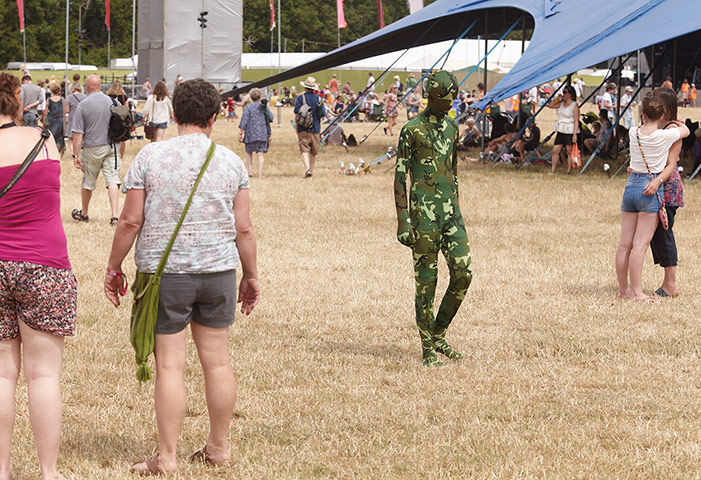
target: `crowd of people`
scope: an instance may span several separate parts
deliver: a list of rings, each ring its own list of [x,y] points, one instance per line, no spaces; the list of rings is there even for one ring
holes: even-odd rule
[[[104,293],[116,307],[128,287],[122,265],[133,245],[138,271],[151,275],[159,270],[164,251],[171,251],[163,272],[155,335],[156,384],[154,397],[158,431],[158,454],[132,466],[133,473],[157,475],[177,470],[177,443],[186,408],[184,381],[187,326],[191,329],[204,373],[210,431],[204,447],[191,455],[191,460],[217,466],[229,462],[228,434],[236,395],[235,377],[229,363],[228,334],[239,301],[242,314],[251,314],[260,297],[256,261],[256,240],[250,217],[249,176],[253,174],[253,153],[257,156],[259,178],[270,143],[273,114],[261,89],[253,88],[241,99],[223,102],[215,86],[203,80],[178,80],[171,95],[165,82],[145,83],[140,90],[143,121],[153,129],[152,143],[141,148],[122,180],[119,175],[124,147],[109,139],[109,124],[114,106],[134,104],[117,81],[104,94],[97,74],[62,84],[50,78],[47,93],[26,74],[20,78],[0,72],[0,139],[5,147],[0,154],[0,187],[9,186],[0,197],[0,395],[8,420],[0,423],[0,478],[10,478],[10,449],[15,412],[15,390],[22,363],[29,388],[29,409],[43,480],[64,478],[56,471],[61,429],[60,375],[64,338],[75,334],[77,291],[60,214],[60,162],[64,150],[70,149],[73,165],[82,171],[81,206],[70,214],[76,222],[88,222],[90,203],[100,172],[104,178],[110,206],[110,224],[116,227],[104,279]],[[347,83],[341,88],[335,75],[329,83],[330,99],[312,76],[300,83],[301,93],[292,88],[269,101],[293,106],[295,125],[305,178],[312,178],[321,142],[321,123],[343,113],[347,98],[372,102],[382,98],[381,115],[387,136],[395,135],[399,108],[406,108],[408,123],[400,130],[395,186],[399,241],[413,250],[417,288],[417,319],[425,366],[439,366],[438,353],[455,360],[463,355],[446,342],[445,334],[472,280],[470,249],[458,203],[457,152],[489,139],[486,152],[525,161],[526,152],[539,150],[541,134],[531,117],[547,92],[541,88],[521,96],[530,109],[510,104],[504,114],[494,107],[489,113],[491,133],[484,128],[486,117],[470,116],[470,104],[485,93],[481,83],[475,92],[459,91],[456,78],[446,71],[431,74],[426,104],[419,90],[405,95],[417,82],[411,73],[403,83],[398,75],[382,96],[371,73],[363,93],[355,94]],[[640,102],[642,125],[624,114],[622,127],[630,157],[630,172],[621,203],[621,235],[615,261],[620,299],[648,302],[654,300],[643,292],[641,273],[647,246],[651,245],[655,262],[664,268],[664,280],[655,293],[662,297],[678,295],[676,279],[677,251],[673,230],[676,210],[684,205],[681,179],[677,166],[683,141],[692,132],[678,117],[679,94],[668,88],[657,88]],[[581,89],[553,84],[551,92],[562,91],[544,104],[558,112],[551,171],[564,161],[571,170],[572,147],[578,143],[588,150],[608,150],[606,135],[615,121],[616,87],[610,83],[597,101],[600,113],[592,120],[591,138],[585,135],[578,106]],[[246,163],[225,146],[210,141],[214,123],[224,108],[228,119],[237,106],[244,106],[239,125],[239,141],[245,144]],[[433,317],[437,251],[445,252],[451,275],[449,289],[437,316]],[[410,207],[423,194],[443,210],[417,210]],[[430,137],[440,148],[440,154],[427,146],[411,148],[420,139]],[[171,122],[176,123],[177,135],[165,141],[164,133]],[[185,220],[181,213],[189,206],[188,196],[199,199]],[[632,91],[626,90],[620,105],[633,105]],[[30,152],[38,158],[25,169],[19,168]],[[171,237],[175,223],[183,229],[174,243]],[[701,128],[694,149],[701,158]],[[43,123],[51,133],[46,139],[37,124]],[[119,192],[126,194],[123,208],[119,210]],[[236,268],[243,270],[236,291]],[[692,105],[691,84],[686,99]]]
[[[122,181],[119,177],[120,157],[118,145],[106,138],[112,108],[124,93],[114,84],[109,96],[101,92],[100,78],[92,74],[85,80],[85,96],[80,85],[71,85],[69,96],[76,104],[68,122],[72,134],[73,164],[84,172],[81,193],[83,208],[72,212],[74,220],[88,222],[88,204],[100,170],[106,181],[115,231],[104,279],[105,296],[117,307],[126,291],[126,278],[121,265],[135,242],[135,262],[140,273],[153,274],[158,268],[166,250],[170,252],[160,280],[160,299],[154,333],[156,370],[155,405],[158,428],[158,453],[132,466],[130,471],[143,475],[159,475],[177,470],[177,442],[187,406],[184,381],[187,329],[189,325],[203,369],[210,430],[203,447],[191,455],[190,460],[212,466],[226,465],[230,458],[228,440],[237,388],[229,359],[228,330],[234,321],[237,302],[241,303],[241,312],[247,316],[256,307],[260,294],[257,277],[255,236],[250,217],[249,178],[242,160],[228,148],[210,141],[213,125],[220,112],[220,94],[212,84],[200,79],[184,81],[173,91],[172,103],[161,108],[177,122],[177,136],[146,145],[139,151]],[[0,395],[4,408],[0,431],[0,479],[12,477],[10,450],[14,426],[16,385],[22,365],[27,382],[30,421],[37,449],[42,480],[64,480],[57,467],[61,433],[61,408],[60,377],[65,337],[76,334],[77,283],[68,257],[67,244],[60,212],[60,153],[56,138],[36,127],[38,99],[31,87],[22,91],[19,78],[4,72],[0,74],[0,139],[5,147],[0,154]],[[53,106],[64,99],[53,86],[47,118],[52,119]],[[158,83],[146,101],[161,102]],[[188,195],[197,201],[185,219],[180,215],[189,205]],[[126,198],[120,213],[117,208],[119,185]],[[242,273],[237,289],[236,269],[240,264]],[[161,120],[155,106],[150,120]],[[177,222],[181,233],[171,236]]]

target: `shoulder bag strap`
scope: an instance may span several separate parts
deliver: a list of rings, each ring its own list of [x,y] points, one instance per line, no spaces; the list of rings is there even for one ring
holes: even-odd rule
[[[639,136],[640,127],[636,127],[636,139],[644,162],[648,171],[648,173],[652,181],[654,178],[647,162],[643,151],[641,142]],[[666,208],[665,207],[664,197],[660,198],[659,190],[656,194],[658,198],[659,203],[662,209]]]
[[[45,142],[50,136],[49,130],[45,129],[41,131],[41,135],[39,140],[31,150],[26,158],[20,166],[7,185],[0,190],[0,199],[15,185],[28,169],[37,156]]]
[[[205,161],[201,169],[182,213],[167,246],[155,273],[156,277],[161,277],[165,268],[171,250],[180,228],[188,211],[194,195],[200,182],[200,181],[210,162],[214,153],[216,146],[212,140]]]

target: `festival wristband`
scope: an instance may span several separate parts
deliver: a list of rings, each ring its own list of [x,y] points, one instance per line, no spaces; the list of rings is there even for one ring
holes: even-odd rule
[[[128,284],[127,276],[123,272],[113,271],[115,270],[106,269],[106,274],[113,277],[122,277],[124,280],[124,288],[118,292],[121,296],[125,296],[126,292],[127,292]]]

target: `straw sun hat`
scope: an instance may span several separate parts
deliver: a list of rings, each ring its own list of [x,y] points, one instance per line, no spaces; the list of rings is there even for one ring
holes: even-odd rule
[[[319,87],[314,77],[309,76],[304,82],[300,82],[301,85],[305,88],[313,90],[317,90]]]

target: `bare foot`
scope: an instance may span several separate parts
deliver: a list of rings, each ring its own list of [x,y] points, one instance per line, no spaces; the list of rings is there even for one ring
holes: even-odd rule
[[[158,453],[155,456],[143,462],[135,464],[130,467],[130,472],[138,474],[142,476],[154,476],[177,471],[177,464],[173,463],[167,464],[161,461]]]
[[[648,296],[643,294],[643,295],[629,297],[630,300],[637,302],[653,303],[657,300],[655,298]]]

